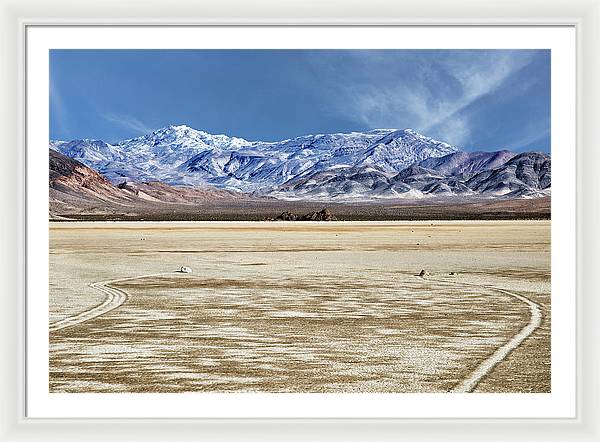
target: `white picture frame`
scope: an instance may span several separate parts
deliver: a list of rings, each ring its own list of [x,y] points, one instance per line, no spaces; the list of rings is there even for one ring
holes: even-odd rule
[[[196,3],[182,0],[160,3],[132,2],[125,6],[111,1],[90,0],[80,5],[38,0],[5,1],[0,0],[1,68],[0,72],[2,157],[3,232],[1,269],[3,286],[0,308],[2,353],[0,360],[0,440],[197,440],[383,440],[405,438],[411,440],[485,440],[491,436],[503,440],[600,440],[600,427],[596,417],[599,413],[600,386],[597,341],[600,330],[595,318],[600,312],[596,295],[600,286],[595,264],[599,251],[597,233],[599,184],[593,170],[599,156],[595,149],[600,139],[596,122],[600,109],[600,91],[595,80],[600,77],[600,1],[552,0],[540,3],[529,0],[516,2],[455,1],[451,5],[441,0],[393,2],[346,2],[343,6],[333,1],[318,2],[295,1],[279,4],[274,0],[250,4],[237,0]],[[218,25],[244,26],[259,25],[469,26],[572,26],[577,30],[577,251],[578,356],[577,417],[572,419],[281,419],[30,419],[25,414],[25,219],[25,39],[27,26],[66,25],[87,26],[122,25],[146,26],[151,25],[187,26]]]

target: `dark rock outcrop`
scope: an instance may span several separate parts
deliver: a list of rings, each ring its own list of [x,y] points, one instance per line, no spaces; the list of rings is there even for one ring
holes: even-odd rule
[[[293,213],[288,211],[285,211],[275,218],[275,220],[280,221],[295,221],[299,218],[298,217],[297,215]]]
[[[265,221],[337,221],[337,218],[333,214],[328,208],[325,208],[320,211],[315,211],[299,216],[289,211],[285,211],[275,218],[266,218]]]
[[[312,212],[304,215],[299,218],[300,221],[336,221],[337,219],[329,209],[325,208],[320,211],[316,212]]]

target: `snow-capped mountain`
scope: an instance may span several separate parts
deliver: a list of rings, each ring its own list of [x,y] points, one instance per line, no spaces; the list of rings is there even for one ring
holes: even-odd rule
[[[510,194],[528,196],[546,192],[550,185],[549,159],[547,155],[547,178],[540,178],[535,185],[530,171],[543,166],[533,162],[524,176],[523,166],[513,164],[503,173],[479,175],[508,165],[517,156],[509,151],[489,152],[462,152],[449,144],[431,139],[412,130],[378,129],[365,132],[308,135],[276,142],[250,141],[241,138],[210,134],[180,124],[157,130],[147,135],[110,144],[100,140],[51,141],[50,147],[93,168],[117,184],[127,181],[160,181],[174,185],[196,185],[209,184],[222,188],[288,199],[332,199],[417,198],[439,195]],[[488,184],[488,180],[508,180],[502,184]],[[522,161],[546,161],[522,158]]]
[[[551,182],[551,162],[549,156],[541,153],[531,152],[517,155],[501,166],[493,169],[482,172],[470,178],[466,183],[469,188],[478,193],[499,196],[523,197],[540,196],[547,195],[550,190]]]
[[[485,153],[479,152],[470,153],[460,152],[437,158],[431,158],[409,166],[392,176],[379,169],[367,166],[325,170],[293,178],[273,191],[271,195],[279,198],[356,200],[369,199],[417,199],[431,197],[449,197],[453,196],[472,197],[511,197],[526,198],[550,195],[550,157],[545,154],[530,152],[517,155],[506,151]],[[423,167],[428,164],[431,168]]]
[[[443,157],[431,158],[421,161],[418,165],[425,168],[434,170],[443,175],[459,175],[466,176],[501,166],[516,155],[515,153],[505,150],[494,152],[467,152],[461,151]]]
[[[243,139],[224,135],[214,135],[182,125],[166,127],[144,136],[119,142],[113,145],[97,140],[51,141],[50,147],[99,171],[114,182],[121,182],[127,179],[135,181],[153,179],[173,184],[197,184],[205,182],[246,191],[253,190],[266,191],[301,174],[329,169],[365,165],[380,167],[388,173],[396,173],[412,163],[426,158],[440,156],[456,151],[452,146],[430,139],[412,131],[377,130],[344,134],[327,134],[309,135],[277,142],[248,141]]]
[[[67,156],[87,164],[107,164],[119,161],[123,161],[125,158],[124,154],[115,146],[113,146],[101,140],[81,139],[83,140],[61,141],[50,141],[50,148],[60,152]]]

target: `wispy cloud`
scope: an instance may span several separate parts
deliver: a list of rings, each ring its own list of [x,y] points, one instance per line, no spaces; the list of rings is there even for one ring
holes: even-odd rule
[[[550,134],[550,128],[540,130],[536,130],[525,134],[519,138],[505,146],[503,148],[511,150],[524,150],[531,147],[535,148],[534,143],[538,142],[546,137]]]
[[[140,134],[146,134],[154,130],[138,119],[132,116],[114,113],[106,113],[101,115],[104,119],[112,123],[114,123],[124,128]]]
[[[50,78],[49,88],[50,108],[50,116],[62,134],[58,135],[65,138],[71,137],[71,131],[68,122],[67,108],[64,103],[64,101],[55,81],[51,75]],[[51,137],[56,135],[51,134]]]
[[[319,71],[326,71],[333,80],[328,84],[329,100],[334,111],[363,125],[373,128],[377,127],[398,128],[410,127],[426,133],[435,133],[437,137],[459,146],[468,141],[472,131],[470,114],[462,112],[476,101],[500,88],[509,76],[526,66],[531,60],[533,54],[529,51],[440,51],[436,55],[430,52],[425,55],[422,51],[358,51],[344,53],[329,58],[315,57],[313,62],[320,64]]]

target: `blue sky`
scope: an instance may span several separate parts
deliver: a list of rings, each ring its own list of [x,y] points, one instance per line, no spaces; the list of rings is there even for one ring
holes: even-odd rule
[[[495,150],[504,148],[516,151],[533,150],[550,152],[550,51],[546,50],[51,50],[50,55],[50,139],[96,138],[111,142],[141,135],[171,124],[186,124],[197,129],[255,140],[273,141],[313,133],[357,131],[378,128],[412,128],[424,134],[468,150]]]

